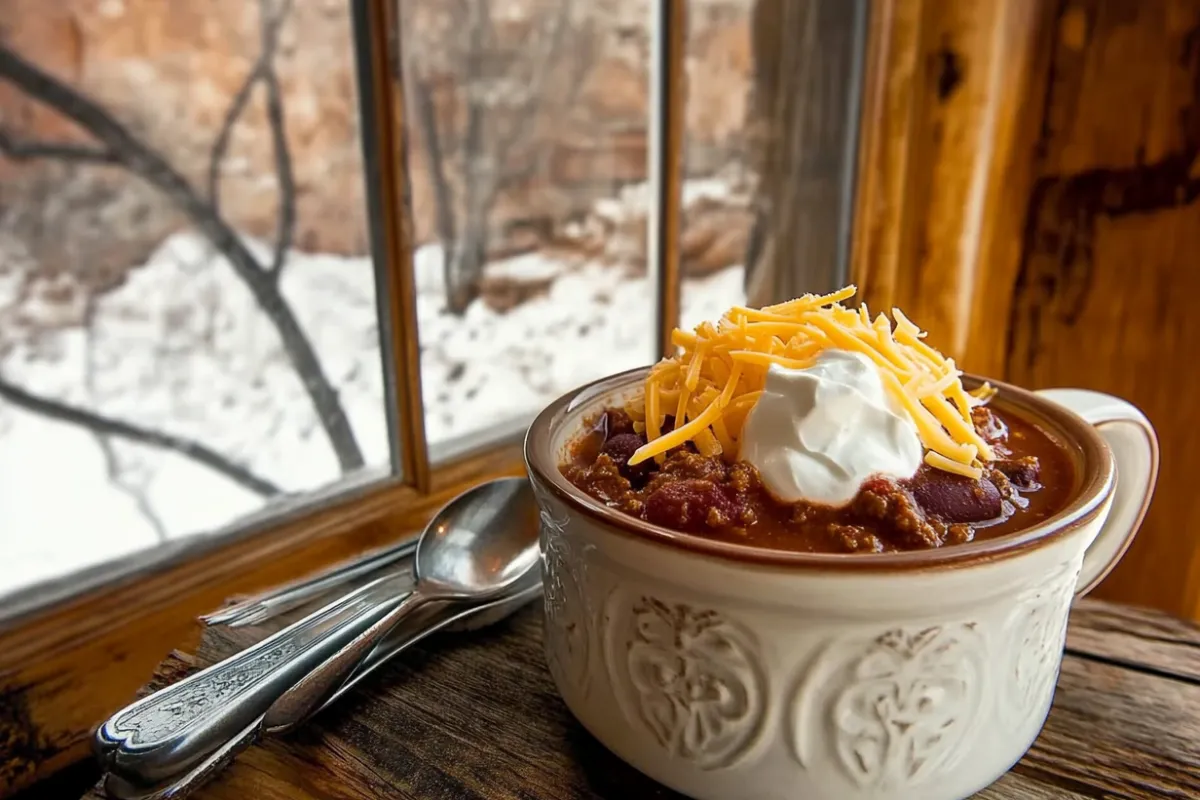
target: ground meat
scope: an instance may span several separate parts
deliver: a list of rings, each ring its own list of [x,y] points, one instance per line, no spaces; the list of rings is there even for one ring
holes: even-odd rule
[[[665,482],[690,479],[699,479],[719,483],[727,482],[729,468],[720,457],[708,457],[686,450],[680,449],[669,454],[648,487],[652,491]]]
[[[630,481],[620,474],[619,466],[607,455],[601,453],[592,464],[585,466],[573,466],[564,471],[564,476],[575,485],[585,487],[589,494],[609,506],[634,515],[641,516],[643,509],[643,502],[631,485]]]
[[[1009,435],[1008,425],[986,406],[978,406],[970,410],[974,426],[979,435],[989,444],[994,445],[1007,443]]]
[[[729,485],[739,494],[745,494],[761,490],[761,482],[758,472],[746,462],[738,462],[729,467],[728,478]]]
[[[907,488],[888,479],[878,478],[866,483],[850,507],[853,512],[857,512],[858,522],[873,522],[872,527],[892,540],[898,549],[915,549],[940,546],[945,536],[945,525],[934,519],[930,519]]]
[[[1039,488],[1040,463],[1036,456],[1026,456],[1021,458],[1001,459],[994,460],[991,466],[1005,476],[1011,483],[1019,488],[1029,490]]]
[[[879,537],[864,528],[852,525],[843,525],[834,523],[829,526],[830,534],[841,546],[846,552],[885,552],[884,544]]]
[[[701,531],[705,529],[719,529],[730,526],[735,519],[736,507],[731,495],[721,486],[709,480],[690,478],[666,483],[649,495],[645,503],[645,515],[648,522],[683,531]]]
[[[956,524],[948,526],[947,535],[944,544],[963,544],[971,541],[974,537],[974,530],[970,525],[962,524]]]
[[[783,503],[769,495],[752,465],[699,455],[690,443],[630,468],[628,459],[645,441],[626,412],[614,409],[598,414],[575,444],[571,459],[561,467],[563,476],[586,493],[610,507],[658,525],[721,540],[801,552],[865,553],[926,549],[969,542],[983,535],[996,536],[1043,518],[1062,507],[1073,483],[1071,460],[1051,438],[1021,419],[1004,417],[989,408],[975,408],[971,414],[978,430],[992,445],[998,457],[986,466],[978,482],[924,465],[913,478],[899,482],[880,477],[868,480],[848,505],[837,508],[807,502]],[[1043,483],[1058,487],[1056,492],[1046,492]]]

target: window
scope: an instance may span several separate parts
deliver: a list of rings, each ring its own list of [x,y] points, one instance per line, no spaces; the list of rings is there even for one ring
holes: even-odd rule
[[[34,3],[12,13],[1,67],[4,163],[0,308],[0,595],[197,534],[221,529],[286,499],[390,469],[373,266],[368,241],[349,5],[268,0],[239,7],[238,13],[211,14],[192,4],[129,5],[118,1],[64,5],[53,13]]]
[[[846,182],[856,4],[654,0],[399,1],[388,64],[405,123],[404,174],[385,173],[410,189],[408,237],[392,255],[411,263],[420,371],[411,379],[403,308],[389,320],[390,292],[404,293],[385,258],[387,230],[377,218],[373,262],[363,168],[350,3],[264,0],[215,16],[178,3],[152,8],[111,1],[44,14],[32,5],[12,12],[4,70],[0,309],[0,595],[167,543],[280,513],[314,491],[398,475],[425,441],[436,464],[518,433],[540,406],[580,383],[653,360],[661,342],[656,300],[687,323],[711,316],[746,295],[746,259],[761,253],[777,188],[757,176],[770,159],[801,186],[799,221],[824,214],[836,234],[808,237],[820,271],[845,270],[836,210]],[[772,85],[794,65],[777,59],[755,14],[820,40],[801,85],[833,122],[811,129],[814,157],[797,164],[781,157]],[[422,403],[400,408],[419,383]],[[655,153],[682,152],[680,166]],[[770,292],[790,285],[769,275]],[[780,272],[769,262],[749,274]],[[368,131],[368,147],[388,146]],[[71,502],[53,501],[68,486]]]
[[[753,193],[757,182],[749,137],[754,62],[751,50],[751,13],[754,3],[749,0],[719,0],[686,6],[685,73],[687,90],[684,114],[683,177],[680,199],[682,224],[679,236],[682,320],[688,326],[722,314],[731,305],[745,301],[745,265],[754,223]]]
[[[0,525],[0,594],[183,537],[220,529],[285,499],[352,480],[388,476],[405,420],[388,425],[389,385],[379,337],[383,259],[371,260],[349,4],[264,0],[233,15],[206,15],[176,4],[148,10],[113,0],[85,9],[11,12],[3,101],[5,172],[0,238],[5,255],[0,276]],[[746,294],[746,259],[761,253],[771,188],[756,175],[778,146],[770,86],[791,63],[771,62],[754,15],[774,15],[827,45],[803,74],[834,122],[812,130],[818,158],[786,166],[818,188],[797,201],[813,215],[846,183],[852,90],[859,8],[828,3],[523,0],[495,3],[402,0],[390,66],[405,104],[411,247],[425,440],[436,463],[518,431],[542,404],[579,383],[652,360],[659,345],[655,305],[659,254],[677,260],[685,322],[708,317]],[[652,150],[682,144],[682,176]],[[672,220],[677,215],[675,250],[652,252]],[[846,236],[812,236],[819,261],[845,261],[819,249]],[[686,32],[678,59],[659,28]],[[62,486],[70,486],[71,503],[53,501]],[[664,93],[687,99],[673,110]]]
[[[523,429],[534,413],[562,393],[598,377],[645,364],[655,357],[654,294],[646,232],[653,204],[647,149],[650,124],[651,2],[558,0],[479,3],[472,0],[404,0],[400,1],[400,62],[409,134],[407,168],[412,187],[413,237],[426,435],[435,461]]]

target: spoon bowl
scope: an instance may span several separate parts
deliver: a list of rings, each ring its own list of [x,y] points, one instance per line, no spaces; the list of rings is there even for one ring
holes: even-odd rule
[[[420,537],[414,559],[415,589],[406,599],[341,648],[273,702],[264,715],[261,725],[264,732],[277,735],[294,729],[324,705],[403,619],[432,601],[469,607],[500,600],[517,591],[523,579],[539,567],[537,507],[527,478],[505,478],[484,483],[456,497],[433,518]]]
[[[538,510],[527,479],[522,477],[493,480],[475,487],[460,495],[439,511],[427,526],[418,543],[414,563],[414,570],[419,590],[428,595],[428,599],[480,599],[505,590],[527,573],[538,562],[537,531]]]

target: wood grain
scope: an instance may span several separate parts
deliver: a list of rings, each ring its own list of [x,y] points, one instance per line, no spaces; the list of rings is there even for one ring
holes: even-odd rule
[[[227,596],[258,591],[396,540],[419,529],[449,498],[482,479],[524,471],[518,448],[510,445],[442,469],[434,475],[433,493],[425,496],[406,486],[384,486],[261,534],[214,546],[201,554],[137,579],[81,595],[28,621],[0,632],[0,798],[87,754],[90,732],[146,682],[161,659],[174,648],[195,647],[196,617],[219,606]]]
[[[1200,538],[1182,534],[1200,523],[1200,499],[1190,481],[1200,467],[1200,438],[1193,402],[1180,400],[1200,393],[1200,375],[1187,368],[1200,345],[1200,320],[1190,306],[1200,283],[1200,247],[1200,1],[1065,3],[1059,17],[1052,75],[1038,148],[1037,181],[1031,194],[1008,324],[1005,376],[1026,386],[1073,385],[1102,390],[1127,398],[1145,411],[1160,433],[1162,462],[1157,494],[1140,535],[1122,563],[1098,590],[1098,596],[1152,606],[1200,618]]]
[[[1147,610],[1096,600],[1081,605],[1075,612],[1075,625],[1070,629],[1067,644],[1068,651],[1092,658],[1180,679],[1200,683],[1200,629],[1188,622]]]
[[[1190,398],[1200,391],[1200,377],[1187,366],[1200,345],[1200,319],[1190,307],[1200,283],[1200,136],[1200,0],[1059,0],[1055,2],[960,3],[953,0],[886,0],[879,2],[860,151],[853,273],[873,309],[898,305],[931,332],[931,339],[967,369],[1033,388],[1076,386],[1114,393],[1141,406],[1158,429],[1163,450],[1158,494],[1136,543],[1097,595],[1200,619],[1200,537],[1183,534],[1200,524],[1200,498],[1190,484],[1200,465],[1200,434]]]
[[[1001,359],[986,346],[996,332],[985,321],[1003,308],[977,312],[998,302],[989,280],[996,251],[1019,243],[1025,204],[1033,177],[1028,156],[1039,125],[1020,109],[1040,105],[1052,5],[1034,0],[999,3],[963,3],[952,0],[885,0],[875,4],[860,139],[851,277],[860,286],[860,296],[871,308],[882,310],[897,306],[934,333],[936,343],[969,369],[998,375]]]
[[[443,635],[397,660],[295,736],[250,748],[222,777],[198,794],[199,800],[301,798],[446,798],[514,800],[647,797],[678,798],[609,754],[574,721],[556,694],[542,660],[540,610],[529,609],[493,629],[466,636]],[[1200,679],[1161,675],[1170,658],[1154,648],[1165,637],[1186,647],[1200,638],[1200,628],[1155,614],[1086,601],[1073,614],[1069,652],[1046,728],[1026,757],[1004,778],[977,796],[984,799],[1198,797],[1200,790]],[[173,655],[158,671],[159,684],[219,659],[265,635],[268,631],[208,629],[196,657]],[[1145,641],[1152,656],[1144,663],[1129,655],[1130,642]],[[1123,655],[1131,667],[1094,657],[1093,652]],[[1108,642],[1114,619],[1122,620],[1118,638]],[[96,800],[104,796],[98,789],[88,796]]]
[[[1192,798],[1200,791],[1200,752],[1195,745],[1200,734],[1200,685],[1073,655],[1065,659],[1051,718],[1031,751],[1017,768],[1078,789],[1094,796]]]

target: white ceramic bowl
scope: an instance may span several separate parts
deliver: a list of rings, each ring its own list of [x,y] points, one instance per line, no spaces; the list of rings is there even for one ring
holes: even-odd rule
[[[721,543],[651,525],[606,508],[570,485],[556,468],[585,418],[640,391],[643,369],[591,384],[553,403],[534,421],[525,443],[526,460],[540,506],[545,586],[545,653],[558,690],[577,719],[612,752],[655,780],[699,800],[949,800],[968,796],[1002,776],[1028,749],[1044,723],[1058,678],[1070,601],[1102,578],[1125,550],[1148,504],[1158,466],[1156,435],[1144,416],[1125,401],[1077,389],[1036,394],[998,383],[1000,408],[1033,419],[1062,440],[1077,465],[1073,499],[1062,513],[1020,534],[935,550],[892,554],[796,554]]]

